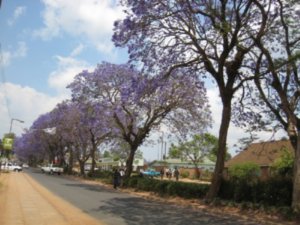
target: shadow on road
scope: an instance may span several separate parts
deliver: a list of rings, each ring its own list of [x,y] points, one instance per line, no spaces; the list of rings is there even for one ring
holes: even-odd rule
[[[166,203],[161,203],[156,201],[152,201],[139,198],[113,198],[109,203],[104,206],[99,207],[98,211],[104,211],[107,213],[114,214],[119,217],[122,217],[128,224],[133,225],[141,225],[139,224],[147,225],[176,224],[180,225],[219,224],[241,225],[242,224],[249,225],[253,225],[258,223],[240,219],[236,217],[230,216],[223,216],[210,214],[205,212],[201,210],[195,210],[190,207],[183,207],[170,204]]]
[[[77,189],[79,190],[73,193],[80,193],[79,198],[74,204],[78,206],[83,204],[82,209],[85,212],[93,216],[110,225],[117,225],[121,224],[132,225],[159,225],[163,224],[166,225],[170,224],[175,225],[210,225],[214,224],[231,225],[258,225],[258,222],[251,221],[245,218],[229,215],[213,214],[197,208],[197,210],[190,206],[177,205],[173,203],[168,203],[161,201],[145,199],[140,197],[131,196],[127,193],[120,192],[111,188],[95,184],[88,184],[76,182],[70,179],[67,183],[65,179],[61,184],[72,189],[67,192],[71,193],[71,190]],[[84,198],[85,194],[90,196],[88,198]],[[265,222],[261,224],[266,224]]]
[[[97,185],[85,184],[77,184],[79,183],[74,184],[66,183],[65,185],[70,187],[74,187],[83,188],[90,191],[100,192],[111,193],[116,193],[116,191],[112,189],[104,187],[104,186]]]
[[[205,225],[212,224],[239,225],[280,224],[266,218],[258,222],[255,219],[248,216],[227,214],[218,214],[205,209],[197,209],[193,207],[169,202],[164,202],[164,199],[156,200],[143,198],[113,189],[112,187],[100,185],[100,183],[84,182],[80,179],[66,176],[56,176],[42,175],[38,169],[31,169],[26,171],[29,175],[53,193],[67,201],[91,216],[108,225],[166,225],[170,224],[179,225],[194,225],[198,224]]]

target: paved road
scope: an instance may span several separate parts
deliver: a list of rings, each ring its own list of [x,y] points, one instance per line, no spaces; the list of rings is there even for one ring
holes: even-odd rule
[[[141,225],[155,225],[168,224],[177,225],[222,224],[239,225],[243,224],[247,225],[260,224],[259,223],[232,216],[223,216],[210,214],[199,210],[195,210],[190,207],[184,207],[177,205],[148,200],[102,186],[98,185],[87,184],[69,179],[62,176],[56,176],[44,174],[37,171],[28,171],[28,174],[41,184],[46,187],[52,192],[66,200],[90,215],[100,220],[104,223],[110,225]],[[264,221],[262,224],[267,224]]]

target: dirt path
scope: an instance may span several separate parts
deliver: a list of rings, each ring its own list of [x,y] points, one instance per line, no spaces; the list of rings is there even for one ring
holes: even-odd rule
[[[83,213],[82,211],[63,200],[59,198],[36,182],[31,177],[24,173],[16,173],[12,172],[10,173],[4,173],[0,174],[0,224],[3,225],[89,225],[104,224]]]

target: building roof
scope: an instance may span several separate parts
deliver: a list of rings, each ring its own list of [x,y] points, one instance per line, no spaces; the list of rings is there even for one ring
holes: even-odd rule
[[[276,159],[280,158],[284,151],[286,150],[294,154],[294,151],[292,146],[289,140],[279,140],[281,141],[277,141],[263,142],[250,144],[247,148],[231,159],[225,163],[225,167],[228,167],[237,164],[248,162],[252,162],[257,164],[260,166],[269,166],[274,163]]]

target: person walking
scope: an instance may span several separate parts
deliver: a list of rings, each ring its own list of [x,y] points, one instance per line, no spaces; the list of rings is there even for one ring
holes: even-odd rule
[[[166,177],[170,179],[171,177],[171,173],[169,168],[167,168],[166,171]]]
[[[119,171],[117,168],[114,170],[113,179],[113,183],[114,189],[118,189],[117,188],[119,185],[120,178],[121,176]]]
[[[120,175],[120,185],[122,188],[123,185],[125,173],[124,169],[120,169],[120,173],[119,171]]]
[[[160,173],[161,180],[163,180],[164,174],[164,170],[165,169],[161,168]]]
[[[179,170],[176,168],[175,167],[174,175],[176,179],[177,182],[179,179]]]

